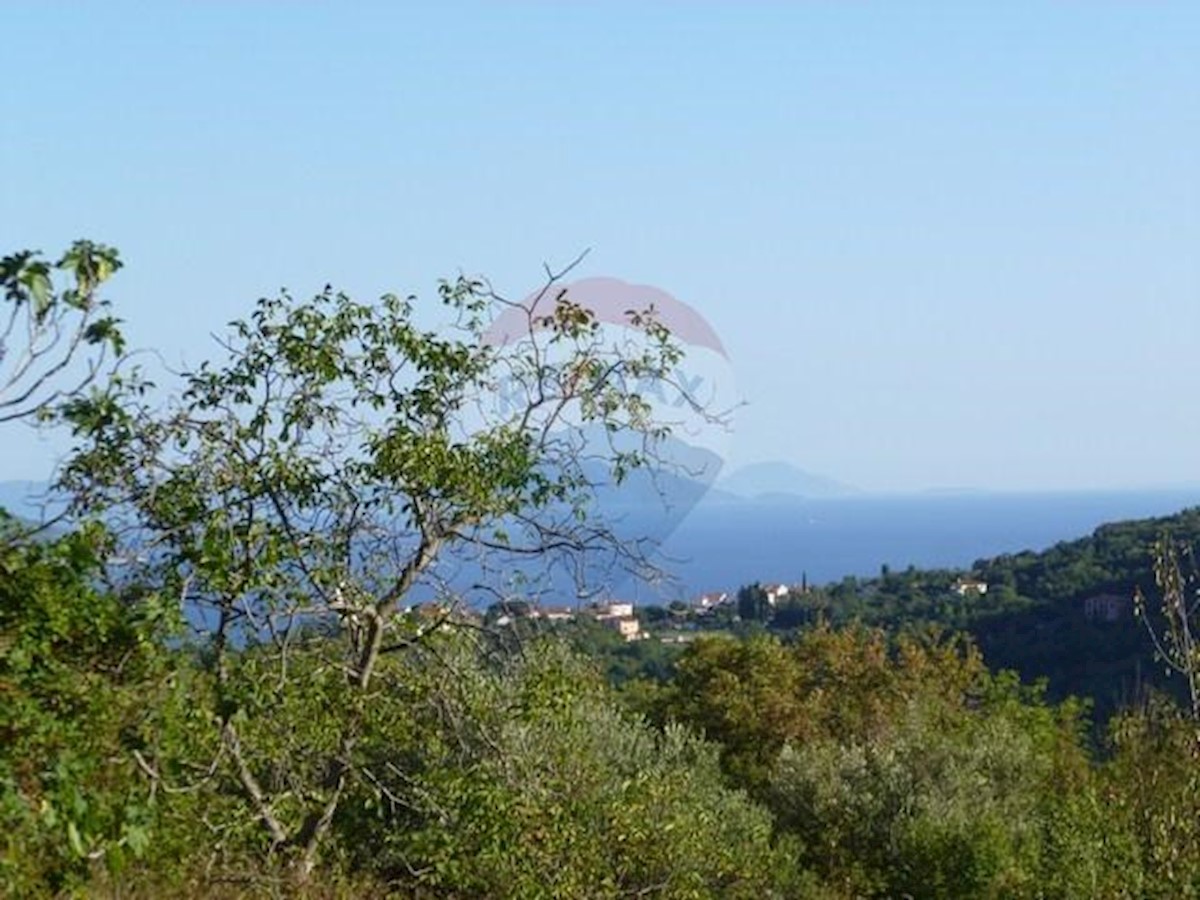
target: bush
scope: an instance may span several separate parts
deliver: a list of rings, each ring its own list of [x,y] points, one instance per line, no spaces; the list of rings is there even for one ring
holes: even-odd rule
[[[345,826],[355,833],[355,860],[408,889],[449,896],[544,897],[618,897],[649,891],[664,897],[756,897],[778,895],[788,884],[789,858],[772,847],[770,814],[723,785],[715,749],[675,726],[661,733],[623,713],[592,671],[558,645],[544,642],[531,649],[525,659],[490,670],[460,646],[451,684],[434,668],[405,675],[420,723],[405,748],[395,748],[380,734],[372,777],[380,780],[384,804]]]
[[[147,851],[156,811],[149,787],[138,771],[132,753],[144,744],[147,715],[165,682],[162,611],[152,598],[123,597],[95,586],[102,543],[100,532],[91,529],[46,542],[18,541],[0,546],[0,803],[0,883],[14,895],[31,896],[44,891],[51,893],[80,884],[97,866],[117,870]]]

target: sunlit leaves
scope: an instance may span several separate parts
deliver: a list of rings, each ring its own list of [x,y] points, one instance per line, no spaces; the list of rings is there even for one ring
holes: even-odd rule
[[[182,385],[163,405],[152,406],[135,378],[73,403],[70,417],[82,446],[63,477],[84,509],[106,512],[141,547],[138,574],[166,594],[180,597],[209,652],[211,723],[221,735],[226,771],[243,796],[242,821],[266,825],[259,837],[307,870],[313,861],[341,795],[358,775],[357,742],[375,704],[371,683],[384,650],[414,646],[426,633],[403,613],[415,594],[454,595],[437,564],[482,566],[481,558],[499,553],[565,560],[590,548],[633,554],[594,514],[591,502],[599,478],[618,482],[650,462],[666,431],[641,393],[647,383],[667,378],[678,355],[665,330],[648,328],[637,347],[603,342],[595,315],[565,298],[526,338],[498,347],[485,338],[495,312],[513,307],[473,279],[442,283],[438,295],[453,320],[440,330],[418,325],[415,300],[390,294],[368,304],[328,287],[306,301],[285,294],[260,300],[246,318],[232,323],[216,358],[182,374]],[[271,697],[314,703],[322,694],[322,731],[301,742],[275,732]],[[579,432],[584,425],[596,425],[609,443],[585,448]],[[88,285],[107,271],[99,264],[87,269],[80,258],[80,279]],[[101,340],[110,327],[100,320],[89,334]],[[503,381],[513,387],[500,405],[496,392]],[[315,632],[323,638],[305,646],[303,636]]]
[[[120,357],[126,347],[118,319],[103,312],[109,304],[97,296],[97,291],[122,265],[115,249],[88,241],[76,241],[53,265],[33,251],[20,251],[0,259],[0,283],[3,287],[4,306],[0,306],[0,423],[23,418],[53,418],[62,403],[76,397],[97,377],[107,356]]]
[[[167,656],[163,641],[173,619],[157,597],[132,591],[124,597],[97,588],[94,583],[108,541],[102,531],[92,527],[47,543],[25,542],[0,548],[0,632],[5,638],[0,660],[0,691],[4,698],[0,722],[0,870],[0,884],[25,895],[74,884],[96,866],[116,867],[146,851],[151,817],[146,789],[128,753],[142,742],[142,723],[151,715]]]

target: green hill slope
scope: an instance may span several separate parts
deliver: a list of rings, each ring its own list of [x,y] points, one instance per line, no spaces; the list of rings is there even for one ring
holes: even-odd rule
[[[1172,690],[1175,686],[1155,660],[1145,624],[1134,615],[1133,593],[1140,588],[1153,611],[1157,594],[1153,569],[1153,545],[1164,534],[1200,547],[1200,508],[1191,508],[1170,516],[1102,525],[1087,537],[1059,543],[1041,552],[1028,551],[975,561],[970,571],[930,570],[883,571],[878,578],[854,579],[808,592],[777,611],[775,625],[796,624],[821,614],[838,623],[855,619],[893,629],[932,624],[968,631],[976,638],[992,668],[1013,668],[1028,680],[1047,678],[1052,698],[1074,694],[1093,698],[1101,718],[1123,703],[1134,700],[1148,685]],[[985,592],[960,584],[963,579],[977,580],[987,585]]]

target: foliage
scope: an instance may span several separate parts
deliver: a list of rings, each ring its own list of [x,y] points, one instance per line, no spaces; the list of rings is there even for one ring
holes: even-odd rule
[[[354,825],[363,836],[353,844],[361,865],[381,868],[391,882],[438,895],[529,897],[619,897],[651,892],[666,897],[768,897],[783,883],[790,864],[771,847],[771,818],[741,794],[723,787],[714,750],[678,728],[659,733],[621,712],[597,677],[558,642],[535,641],[522,657],[484,668],[465,641],[450,639],[437,645],[437,658],[404,663],[384,676],[409,695],[416,719],[406,741],[397,748],[393,731],[380,736],[370,776],[382,785],[383,806],[370,805]],[[455,674],[449,683],[443,675],[447,665]]]
[[[771,606],[765,589],[759,584],[755,584],[742,587],[737,593],[737,608],[739,617],[746,621],[767,621],[771,615]]]
[[[430,626],[404,611],[415,599],[455,598],[463,585],[444,574],[451,569],[473,573],[475,583],[491,587],[521,559],[535,558],[544,569],[578,571],[579,557],[595,552],[636,566],[639,554],[594,516],[589,502],[600,480],[621,481],[630,471],[649,465],[667,430],[641,392],[649,385],[669,381],[680,352],[650,312],[630,312],[637,339],[613,346],[594,317],[551,284],[528,306],[509,303],[473,280],[442,285],[441,304],[456,323],[447,336],[416,326],[414,300],[389,295],[370,305],[328,289],[303,303],[286,296],[260,301],[249,319],[233,323],[224,359],[184,373],[180,394],[161,412],[119,384],[71,406],[70,417],[82,446],[63,477],[83,507],[121,520],[131,553],[145,560],[138,575],[161,591],[185,597],[194,623],[209,640],[203,664],[212,675],[210,718],[220,735],[220,765],[240,786],[247,821],[259,823],[268,853],[291,856],[301,879],[311,870],[343,796],[360,774],[358,747],[375,694],[371,684],[382,656],[420,642]],[[320,695],[323,729],[291,744],[274,740],[275,696],[289,697],[295,688],[305,704]],[[529,331],[506,345],[490,341],[487,327],[498,309],[522,311]],[[340,636],[310,645],[317,682],[295,666],[298,635],[315,622]],[[284,782],[268,777],[267,762],[289,772]],[[233,653],[246,642],[258,645],[250,655]],[[579,442],[590,429],[599,443]],[[505,403],[489,406],[503,388]]]
[[[1200,766],[1195,737],[1195,725],[1188,713],[1161,696],[1152,696],[1139,708],[1128,710],[1113,720],[1110,731],[1114,754],[1101,773],[1109,831],[1126,835],[1131,848],[1126,854],[1124,870],[1131,896],[1155,898],[1200,897]]]
[[[1180,676],[1184,682],[1192,720],[1197,725],[1197,741],[1200,745],[1200,645],[1196,634],[1198,591],[1196,584],[1200,578],[1190,544],[1177,545],[1176,541],[1164,534],[1154,546],[1155,580],[1161,595],[1161,628],[1156,626],[1148,614],[1145,597],[1140,590],[1136,594],[1138,615],[1145,623],[1156,652],[1156,659],[1166,667],[1168,672]]]
[[[840,739],[852,734],[872,735],[887,729],[899,708],[916,696],[947,704],[959,702],[985,673],[980,657],[966,645],[936,637],[905,636],[892,648],[884,632],[857,628],[839,630],[820,625],[787,646],[774,637],[763,636],[740,641],[729,638],[701,639],[677,663],[675,680],[661,696],[659,718],[676,719],[698,728],[724,747],[724,763],[736,782],[756,790],[764,786],[783,746],[826,735]]]
[[[735,784],[747,787],[774,812],[777,828],[801,841],[800,867],[818,871],[829,886],[850,896],[1040,896],[1051,871],[1061,884],[1098,886],[1101,860],[1094,851],[1065,861],[1050,856],[1050,847],[1067,842],[1076,824],[1058,798],[1076,797],[1090,789],[1091,770],[1083,748],[1081,711],[1077,706],[1051,707],[1012,676],[991,677],[970,645],[931,634],[905,635],[891,643],[881,631],[817,627],[787,646],[774,638],[704,641],[689,649],[677,665],[677,679],[663,694],[662,715],[697,727],[722,746],[724,764]]]
[[[68,887],[85,878],[96,863],[117,870],[146,851],[156,811],[147,787],[136,768],[133,753],[144,746],[147,719],[169,676],[162,639],[169,617],[153,595],[120,594],[94,586],[104,545],[101,532],[93,527],[47,543],[23,542],[0,549],[0,792],[0,882],[21,895]]]
[[[8,308],[4,329],[0,334],[0,423],[52,416],[58,405],[78,395],[101,374],[107,355],[121,356],[125,345],[117,319],[108,313],[109,303],[97,297],[98,288],[122,266],[116,250],[90,241],[77,241],[52,264],[35,251],[21,251],[0,259],[0,288]],[[55,287],[55,272],[65,273],[69,280],[65,286]]]
[[[52,268],[30,252],[5,258],[1,272],[14,320],[65,333],[66,345],[0,361],[27,367],[0,392],[0,415],[70,421],[81,447],[63,479],[80,510],[108,517],[41,542],[0,518],[0,891],[8,895],[555,897],[1184,897],[1200,895],[1200,789],[1195,714],[1158,695],[1114,718],[1103,761],[1087,753],[1085,706],[988,670],[973,642],[928,624],[953,624],[1011,648],[1049,634],[1061,655],[1085,659],[1118,632],[1082,621],[1078,601],[1090,591],[1143,587],[1151,567],[1144,522],[1102,527],[1088,540],[975,564],[988,596],[954,595],[957,572],[905,570],[795,592],[773,609],[758,585],[741,591],[742,636],[700,637],[683,649],[648,640],[628,645],[595,624],[546,625],[526,617],[538,592],[520,558],[580,573],[579,556],[597,550],[634,567],[643,560],[592,512],[596,489],[651,464],[666,431],[642,391],[668,377],[679,352],[653,318],[635,314],[642,341],[616,346],[601,337],[595,318],[547,285],[550,309],[524,306],[530,334],[500,347],[486,338],[492,310],[514,307],[474,281],[443,285],[442,299],[461,329],[448,338],[415,327],[413,301],[387,297],[373,307],[327,290],[310,301],[264,300],[223,346],[228,358],[184,374],[181,391],[155,410],[142,380],[102,372],[104,353],[122,354],[120,334],[94,290],[119,264],[114,250],[80,242],[57,264],[74,285],[55,290]],[[1164,612],[1150,623],[1164,661],[1193,676],[1192,589],[1171,543],[1157,550]],[[517,622],[497,629],[461,611],[450,569],[495,591]],[[660,612],[655,627],[695,628],[683,606]],[[1186,541],[1200,532],[1193,510],[1171,520]],[[768,629],[804,627],[788,641]],[[478,402],[499,389],[502,409]]]
[[[558,630],[581,654],[590,659],[602,670],[608,683],[620,689],[627,689],[638,683],[663,683],[671,678],[674,664],[680,653],[679,645],[664,644],[655,638],[656,633],[651,631],[651,638],[646,640],[627,641],[615,630],[585,616]],[[639,616],[645,611],[639,608]]]

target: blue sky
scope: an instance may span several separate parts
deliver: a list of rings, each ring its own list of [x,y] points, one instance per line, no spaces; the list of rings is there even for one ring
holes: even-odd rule
[[[306,294],[329,282],[363,296],[412,291],[432,301],[438,277],[479,272],[513,296],[537,285],[543,263],[560,264],[591,247],[583,273],[658,285],[704,314],[727,345],[743,397],[730,463],[777,458],[873,490],[968,486],[1002,489],[1082,488],[1200,483],[1200,5],[1193,3],[707,3],[434,5],[265,3],[119,4],[6,3],[2,11],[0,250],[59,249],[79,235],[118,245],[128,265],[110,289],[136,345],[156,347],[169,361],[197,363],[210,352],[209,334],[282,285]],[[0,452],[5,478],[43,475],[56,445],[9,433]]]

